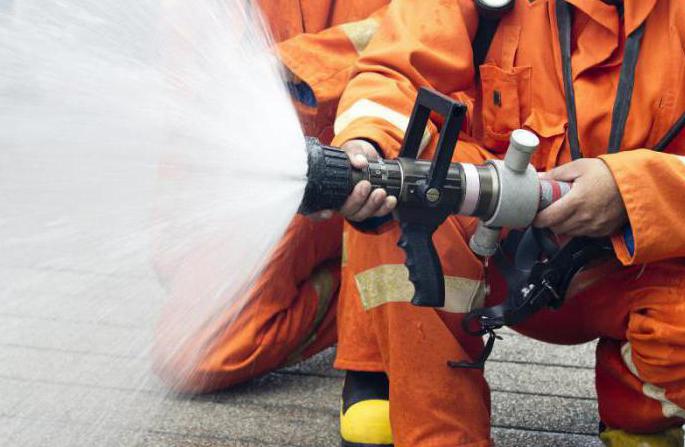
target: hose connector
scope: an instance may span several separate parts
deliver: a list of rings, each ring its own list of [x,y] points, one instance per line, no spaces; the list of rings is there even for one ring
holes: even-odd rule
[[[520,228],[530,225],[539,209],[540,197],[539,179],[535,170],[530,164],[530,159],[540,143],[537,136],[531,132],[523,129],[517,129],[511,134],[509,147],[503,160],[489,160],[488,163],[493,166],[497,174],[497,203],[494,213],[487,220],[481,221],[469,244],[474,253],[483,257],[488,257],[494,254],[498,246],[500,230],[504,227],[509,228]]]

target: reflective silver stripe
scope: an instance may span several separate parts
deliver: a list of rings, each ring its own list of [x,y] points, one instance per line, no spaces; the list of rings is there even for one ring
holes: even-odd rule
[[[466,183],[465,181],[466,190],[465,188],[464,200],[460,209],[459,214],[464,215],[473,215],[477,208],[480,194],[480,181],[477,169],[473,164],[464,163],[462,166],[464,170]]]
[[[643,387],[642,391],[644,395],[659,402],[661,405],[663,415],[668,418],[675,417],[685,418],[685,409],[678,406],[666,397],[666,390],[653,384],[649,383],[643,381]],[[637,368],[632,359],[632,349],[630,343],[625,343],[621,349],[621,353],[624,363],[633,375],[642,381],[638,372]]]
[[[375,20],[371,18],[367,18],[367,19],[355,22],[352,22],[340,25],[340,27],[355,48],[358,53],[362,52],[367,46],[370,41],[375,34],[379,27],[379,23]]]
[[[408,279],[408,272],[404,264],[385,264],[356,274],[355,278],[363,307],[368,310],[390,302],[410,302],[414,293],[414,287]],[[483,281],[455,276],[445,276],[445,306],[438,310],[456,313],[463,313],[482,306],[485,298],[485,286]]]
[[[334,132],[337,136],[354,121],[361,118],[376,118],[384,120],[403,132],[406,130],[410,118],[381,104],[368,99],[361,99],[356,102],[344,112],[337,117],[334,124]],[[419,153],[424,150],[430,141],[431,135],[427,127],[424,133],[420,144]]]
[[[677,158],[684,164],[685,164],[685,156],[673,155]]]

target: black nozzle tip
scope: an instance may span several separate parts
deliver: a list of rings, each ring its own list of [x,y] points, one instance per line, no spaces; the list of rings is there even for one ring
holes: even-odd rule
[[[323,145],[315,138],[308,137],[306,141],[308,156],[308,163],[307,182],[303,199],[298,212],[302,214],[309,214],[328,209],[340,209],[351,192],[353,188],[350,161],[346,154],[338,149]]]

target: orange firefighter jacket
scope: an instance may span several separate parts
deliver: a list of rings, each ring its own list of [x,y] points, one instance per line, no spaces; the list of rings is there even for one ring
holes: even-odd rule
[[[389,7],[379,29],[357,64],[354,76],[343,95],[335,125],[335,145],[357,137],[375,141],[388,157],[396,157],[418,87],[429,86],[464,102],[469,109],[463,140],[476,142],[488,152],[498,156],[506,149],[510,132],[519,127],[530,129],[541,137],[541,146],[533,158],[537,169],[548,169],[571,160],[566,136],[567,116],[554,0],[517,1],[514,10],[501,21],[485,62],[480,68],[480,82],[475,81],[471,44],[478,25],[477,11],[472,0],[395,0]],[[600,157],[612,172],[626,207],[634,238],[634,252],[629,251],[622,235],[613,237],[615,252],[624,264],[644,263],[685,256],[685,132],[662,153],[650,150],[685,110],[685,3],[681,0],[624,0],[624,17],[620,18],[616,8],[599,0],[568,0],[574,7],[571,54],[581,151],[585,157]],[[646,21],[646,26],[636,70],[634,90],[621,151],[614,154],[606,154],[612,113],[626,37]],[[426,147],[435,142],[436,125],[430,125],[424,139]]]
[[[260,0],[258,4],[277,44],[276,48],[294,83],[305,85],[313,94],[315,104],[296,103],[306,135],[319,137],[323,142],[332,139],[332,125],[340,96],[352,72],[353,65],[376,31],[386,5],[391,0]]]

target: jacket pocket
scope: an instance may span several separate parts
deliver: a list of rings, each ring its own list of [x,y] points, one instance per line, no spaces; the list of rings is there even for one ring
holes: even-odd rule
[[[530,113],[531,93],[531,66],[515,67],[509,70],[504,70],[493,64],[485,64],[480,66],[483,128],[483,143],[486,147],[494,152],[501,152],[506,150],[511,132],[520,127]]]

